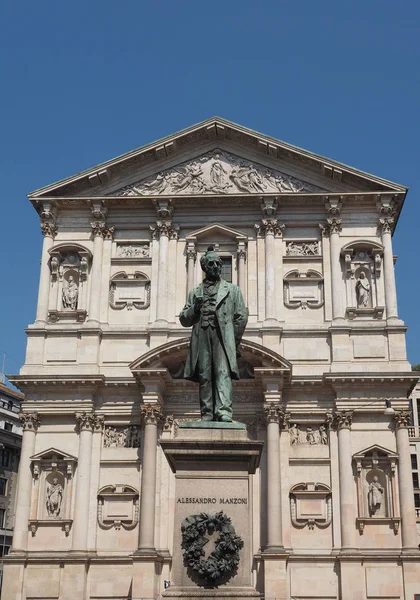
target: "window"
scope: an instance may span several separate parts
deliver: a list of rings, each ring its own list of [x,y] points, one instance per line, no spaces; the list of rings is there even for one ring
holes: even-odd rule
[[[411,454],[411,466],[413,470],[418,470],[417,456],[415,454]]]
[[[4,496],[6,495],[7,483],[7,479],[5,478],[0,478],[0,496]]]
[[[414,496],[415,508],[420,508],[420,495],[419,493],[415,493]]]
[[[221,274],[221,278],[231,283],[232,283],[232,257],[221,257],[222,262],[223,264]]]
[[[12,401],[8,401],[8,410],[10,410],[10,412],[13,408],[13,403]]]
[[[4,508],[0,508],[0,528],[2,528],[4,527],[5,515],[5,510]]]
[[[0,465],[5,467],[9,467],[11,462],[11,451],[7,449],[1,449],[0,452]]]
[[[414,472],[412,473],[413,483],[413,487],[416,489],[420,488],[419,487],[419,477],[418,473]]]
[[[10,548],[10,546],[0,546],[0,557],[6,556],[9,552]]]
[[[5,422],[4,425],[4,429],[7,431],[12,431],[13,429],[13,424],[8,422]]]

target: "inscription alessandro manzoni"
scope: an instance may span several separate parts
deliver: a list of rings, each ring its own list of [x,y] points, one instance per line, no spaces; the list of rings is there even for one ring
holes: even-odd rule
[[[230,498],[221,498],[217,499],[216,497],[183,497],[177,499],[177,503],[205,504],[216,504],[217,502],[220,504],[247,504],[247,498],[232,497]]]

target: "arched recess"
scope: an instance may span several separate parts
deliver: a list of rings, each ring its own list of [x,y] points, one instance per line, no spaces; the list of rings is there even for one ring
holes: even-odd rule
[[[383,246],[377,242],[363,239],[351,242],[342,247],[341,254],[347,295],[346,312],[347,317],[351,319],[358,318],[382,318],[384,307],[384,296],[383,283],[381,279],[383,250]]]
[[[51,279],[48,316],[50,321],[67,320],[74,320],[83,321],[86,317],[88,289],[88,280],[92,257],[92,252],[79,243],[64,242],[54,245],[49,251]]]
[[[145,373],[156,370],[161,371],[165,370],[172,381],[172,385],[176,385],[176,380],[182,380],[182,385],[186,383],[183,379],[183,368],[185,363],[190,342],[190,338],[188,337],[166,343],[144,354],[128,366],[136,378],[140,378]],[[239,360],[240,374],[242,380],[259,379],[262,374],[271,372],[273,376],[277,376],[289,380],[292,373],[292,364],[278,354],[259,344],[243,339],[238,349],[240,354]]]

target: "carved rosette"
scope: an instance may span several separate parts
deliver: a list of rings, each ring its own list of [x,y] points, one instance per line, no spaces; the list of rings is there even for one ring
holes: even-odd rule
[[[141,422],[142,426],[150,424],[157,426],[159,422],[163,419],[163,412],[161,406],[157,404],[153,404],[147,403],[148,404],[143,404],[140,408]]]
[[[393,417],[395,422],[396,428],[396,429],[400,429],[409,427],[411,419],[411,412],[408,410],[402,410],[400,411],[396,411]]]
[[[19,418],[22,424],[22,427],[25,432],[27,430],[36,432],[40,424],[39,414],[35,412],[33,413],[19,413]]]
[[[264,411],[264,420],[267,425],[271,423],[276,423],[282,426],[284,422],[285,418],[285,414],[279,405],[271,404],[265,404],[263,409]]]
[[[104,424],[104,416],[95,414],[95,413],[80,412],[75,414],[75,418],[79,429],[79,431],[102,431]]]
[[[338,430],[343,429],[350,429],[352,424],[353,415],[353,411],[339,411],[335,413],[334,418],[334,424]]]
[[[273,235],[278,237],[282,237],[285,226],[284,224],[280,225],[277,219],[262,219],[260,224],[256,224],[255,228],[258,234],[262,236]]]

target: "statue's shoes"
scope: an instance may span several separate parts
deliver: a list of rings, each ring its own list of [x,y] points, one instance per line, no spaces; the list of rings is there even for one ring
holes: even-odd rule
[[[219,422],[223,422],[230,423],[232,422],[232,419],[229,417],[224,415],[222,416],[221,416],[219,420],[221,421]]]

